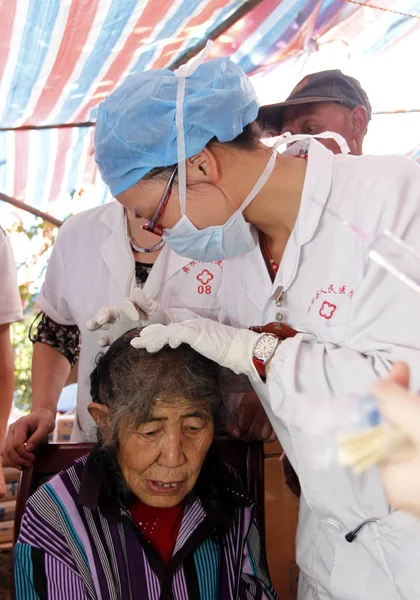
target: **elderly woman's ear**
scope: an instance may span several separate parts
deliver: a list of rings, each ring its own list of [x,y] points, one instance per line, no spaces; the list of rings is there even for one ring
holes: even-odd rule
[[[88,411],[91,416],[94,420],[104,439],[106,439],[109,433],[110,419],[108,407],[102,404],[95,402],[91,402],[88,406]]]

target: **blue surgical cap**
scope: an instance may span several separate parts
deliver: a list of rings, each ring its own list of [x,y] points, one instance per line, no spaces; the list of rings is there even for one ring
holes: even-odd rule
[[[95,134],[95,158],[102,177],[114,196],[122,193],[143,178],[148,172],[157,167],[167,167],[177,163],[177,134],[175,120],[178,79],[172,71],[164,69],[133,74],[99,106]],[[184,107],[185,154],[187,159],[202,150],[214,136],[221,142],[230,142],[242,132],[245,126],[256,119],[258,111],[258,101],[254,90],[245,73],[228,58],[212,59],[200,65],[186,80]]]

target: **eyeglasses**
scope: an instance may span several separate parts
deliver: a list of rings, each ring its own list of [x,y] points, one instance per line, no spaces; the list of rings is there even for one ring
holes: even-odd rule
[[[174,179],[178,169],[178,166],[175,166],[173,171],[170,177],[160,200],[150,220],[147,221],[142,227],[142,229],[150,232],[156,235],[161,236],[163,235],[163,228],[160,224],[161,218],[165,210],[171,194]]]

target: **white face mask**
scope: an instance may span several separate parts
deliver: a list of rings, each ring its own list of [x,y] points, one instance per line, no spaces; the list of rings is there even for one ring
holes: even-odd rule
[[[185,93],[185,78],[192,74],[200,63],[204,61],[210,48],[208,44],[204,53],[200,57],[176,70],[174,74],[179,78],[178,82],[176,116],[178,163],[178,186],[182,218],[171,228],[164,229],[163,238],[174,252],[181,256],[199,261],[206,262],[225,259],[248,252],[257,246],[257,237],[251,226],[244,219],[243,212],[265,185],[274,169],[277,155],[276,147],[297,140],[301,140],[313,137],[306,135],[300,135],[292,136],[287,133],[280,137],[273,146],[272,154],[263,172],[241,206],[223,225],[211,226],[201,230],[197,229],[186,214],[186,176],[183,108]],[[321,134],[315,137],[334,137],[342,148],[343,141],[348,150],[346,142],[341,137],[334,134]]]

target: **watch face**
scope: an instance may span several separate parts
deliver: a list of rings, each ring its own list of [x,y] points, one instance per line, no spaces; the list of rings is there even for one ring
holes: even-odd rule
[[[254,355],[258,358],[263,360],[271,357],[273,353],[276,348],[278,341],[274,336],[264,335],[258,342],[255,347],[254,351]]]

